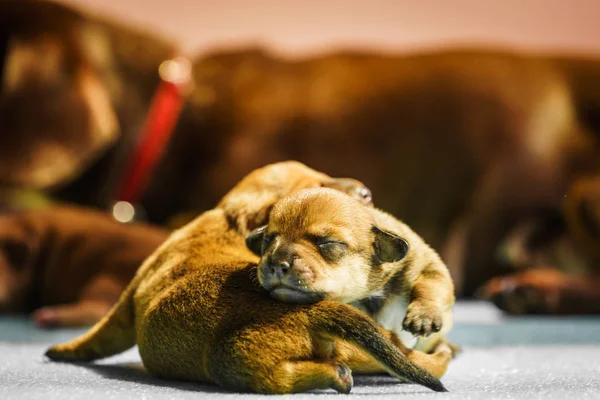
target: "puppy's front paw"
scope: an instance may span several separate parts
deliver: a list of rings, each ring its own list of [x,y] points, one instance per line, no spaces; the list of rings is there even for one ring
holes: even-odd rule
[[[413,301],[408,306],[403,323],[403,329],[417,336],[428,336],[433,333],[438,332],[442,329],[443,321],[442,317],[443,313],[437,305],[421,301]]]

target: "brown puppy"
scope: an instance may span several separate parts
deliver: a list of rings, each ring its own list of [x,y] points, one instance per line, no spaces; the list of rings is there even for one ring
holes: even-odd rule
[[[577,177],[598,166],[600,121],[600,61],[591,58],[517,53],[509,50],[454,49],[415,54],[376,54],[372,52],[339,52],[298,60],[283,59],[261,49],[251,48],[204,54],[193,62],[194,85],[163,158],[140,202],[152,222],[165,223],[173,214],[191,209],[199,212],[209,208],[245,174],[265,163],[295,158],[331,175],[350,175],[368,184],[379,196],[378,205],[406,222],[439,251],[450,268],[459,294],[470,295],[489,278],[509,271],[511,265],[496,257],[498,247],[511,231],[530,218],[545,220],[544,210],[559,211],[565,191]],[[60,188],[52,193],[72,202],[109,208],[159,80],[158,66],[177,52],[177,45],[160,37],[46,1],[3,0],[0,5],[0,67],[3,71],[0,95],[0,183]]]
[[[258,281],[276,299],[291,303],[312,303],[326,298],[355,305],[371,315],[379,325],[401,336],[405,330],[420,337],[415,349],[431,352],[442,340],[452,325],[452,307],[454,303],[454,288],[448,270],[435,251],[425,244],[422,239],[407,226],[384,212],[366,207],[343,193],[328,189],[303,190],[277,203],[271,214],[268,225],[258,229],[247,237],[247,246],[262,257],[258,269]]]
[[[336,353],[336,340],[345,340],[369,353],[393,375],[425,385],[435,390],[445,390],[438,380],[412,362],[381,333],[369,317],[354,308],[337,302],[325,301],[315,305],[292,305],[274,301],[256,280],[256,263],[259,259],[246,248],[243,234],[237,229],[241,221],[258,221],[256,216],[263,215],[282,196],[307,187],[320,187],[332,179],[296,163],[283,163],[262,168],[249,175],[222,200],[221,207],[204,213],[194,221],[172,235],[142,266],[119,302],[105,318],[84,335],[70,342],[52,347],[46,354],[50,359],[69,361],[98,359],[121,352],[137,343],[145,367],[153,374],[168,378],[215,383],[229,389],[267,393],[288,393],[320,388],[332,388],[341,392],[350,392],[352,381],[348,364],[352,365],[351,352]],[[235,204],[253,203],[247,208],[250,215],[227,216],[228,202]]]
[[[71,206],[62,206],[45,209],[0,214],[0,312],[34,312],[33,316],[36,323],[41,326],[71,326],[90,325],[100,320],[118,299],[142,261],[168,237],[167,231],[142,224],[126,225],[120,224],[106,214]]]

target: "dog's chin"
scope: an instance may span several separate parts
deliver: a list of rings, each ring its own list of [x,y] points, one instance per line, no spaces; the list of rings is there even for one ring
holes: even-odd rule
[[[315,303],[323,299],[323,295],[319,293],[315,292],[307,292],[299,290],[286,286],[278,286],[271,288],[269,292],[270,296],[277,300],[287,303],[300,304],[308,304]]]

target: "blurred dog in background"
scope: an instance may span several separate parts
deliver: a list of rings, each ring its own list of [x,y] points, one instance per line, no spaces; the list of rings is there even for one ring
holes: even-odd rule
[[[71,326],[85,326],[97,322],[117,301],[142,262],[167,238],[168,232],[161,229],[141,224],[123,225],[103,213],[72,206],[63,206],[48,209],[17,212],[7,212],[0,214],[0,313],[33,313],[33,318],[37,325],[44,327]]]
[[[542,226],[533,222],[523,225],[521,231],[517,231],[503,244],[504,253],[509,261],[523,270],[516,273],[492,279],[479,290],[479,295],[494,302],[501,309],[514,313],[568,314],[581,314],[600,313],[600,242],[600,176],[590,176],[575,181],[565,196],[564,207],[564,216],[568,223],[567,228],[559,221],[555,221],[554,226]],[[568,269],[559,270],[558,266],[567,266]],[[537,267],[527,269],[528,265]]]
[[[544,252],[550,258],[558,243],[571,242],[575,247],[566,260],[554,258],[555,267],[569,274],[573,265],[586,265],[586,274],[598,267],[595,251],[581,241],[594,237],[592,228],[600,223],[598,212],[569,212],[570,189],[600,172],[600,61],[593,59],[520,54],[509,51],[450,50],[400,56],[358,52],[344,52],[297,60],[280,59],[258,48],[217,52],[193,60],[193,88],[186,97],[175,131],[140,201],[152,222],[164,223],[179,211],[208,209],[237,181],[254,168],[280,160],[295,159],[333,176],[351,176],[366,183],[374,192],[378,206],[401,218],[442,254],[450,269],[459,295],[470,295],[490,278],[514,271],[519,262],[508,249],[519,249],[520,254]],[[43,189],[60,199],[106,208],[111,202],[160,79],[157,71],[162,62],[178,55],[177,45],[162,38],[50,2],[0,0],[0,43],[2,78],[0,92],[0,182]],[[504,299],[515,295],[514,285],[503,285],[501,290],[485,294]],[[594,197],[596,183],[585,186],[579,198]]]

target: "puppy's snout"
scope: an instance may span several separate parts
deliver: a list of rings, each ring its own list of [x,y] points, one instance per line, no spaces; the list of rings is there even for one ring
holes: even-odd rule
[[[271,271],[273,275],[280,279],[284,277],[287,273],[291,267],[290,263],[287,261],[282,261],[278,262],[275,262],[277,263],[271,265]]]

